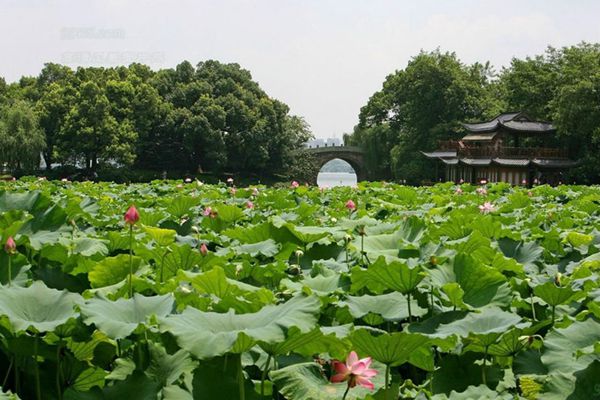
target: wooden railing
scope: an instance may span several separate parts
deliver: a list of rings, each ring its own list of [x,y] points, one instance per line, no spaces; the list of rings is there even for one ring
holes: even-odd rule
[[[568,158],[568,154],[565,149],[553,148],[531,147],[501,147],[497,148],[491,147],[466,147],[458,150],[459,156],[477,158],[483,157],[498,158]]]
[[[568,153],[565,149],[557,148],[533,147],[501,147],[487,146],[479,147],[469,146],[465,144],[459,145],[459,141],[453,140],[446,140],[438,142],[438,150],[456,150],[459,157],[476,158],[485,158],[483,157],[495,158],[568,158]]]

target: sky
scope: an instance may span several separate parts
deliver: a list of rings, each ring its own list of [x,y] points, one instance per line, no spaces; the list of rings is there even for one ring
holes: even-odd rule
[[[0,75],[10,83],[25,75],[37,75],[45,62],[54,62],[76,67],[80,65],[127,65],[132,62],[142,62],[156,69],[173,67],[184,60],[195,63],[209,59],[237,63],[251,72],[253,77],[269,95],[290,105],[291,113],[305,117],[317,138],[340,137],[356,125],[360,109],[381,86],[386,76],[406,66],[407,62],[421,50],[454,51],[464,63],[490,61],[498,70],[514,57],[522,58],[542,53],[548,45],[558,47],[576,44],[582,41],[600,42],[600,1],[596,0],[337,0],[137,0],[0,0]]]

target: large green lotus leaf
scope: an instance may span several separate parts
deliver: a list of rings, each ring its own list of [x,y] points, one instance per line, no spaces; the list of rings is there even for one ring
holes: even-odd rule
[[[213,208],[215,208],[218,214],[216,220],[220,220],[226,224],[230,224],[244,217],[244,214],[240,208],[233,205],[221,204]],[[214,219],[209,218],[209,219],[214,221]]]
[[[485,266],[479,261],[468,255],[462,254],[457,254],[454,261],[453,265],[445,265],[437,267],[428,271],[434,285],[442,288],[447,283],[457,282],[464,292],[462,299],[463,302],[474,307],[485,307],[491,305],[503,306],[509,304],[511,299],[511,292],[506,279],[500,272],[493,268]]]
[[[584,369],[573,373],[575,380],[571,377],[567,382],[559,387],[555,386],[551,388],[550,392],[565,399],[570,400],[589,399],[591,400],[600,398],[600,360],[597,359],[593,361]],[[547,380],[549,381],[553,380],[554,376],[550,375]]]
[[[31,191],[20,193],[9,191],[2,191],[0,194],[0,212],[5,212],[13,210],[21,210],[33,213],[34,211],[49,207],[51,204],[51,200],[47,197],[43,195],[38,191]]]
[[[0,288],[0,315],[7,316],[13,328],[17,332],[33,327],[40,332],[47,332],[55,330],[58,326],[63,324],[71,318],[75,318],[78,314],[74,310],[74,306],[80,304],[84,299],[78,294],[48,288],[42,281],[37,281],[27,288],[15,286]]]
[[[81,237],[83,238],[78,238],[73,241],[73,253],[88,257],[98,254],[105,257],[108,253],[108,249],[105,243],[105,241],[98,239],[87,237]]]
[[[102,388],[105,383],[105,379],[107,372],[101,368],[97,367],[90,367],[83,370],[77,377],[71,387],[75,390],[79,392],[85,392],[96,386]]]
[[[469,386],[466,390],[459,392],[452,390],[449,395],[443,394],[438,394],[431,397],[431,400],[513,400],[514,396],[510,393],[499,393],[496,391],[491,389],[484,385],[480,385],[478,386]]]
[[[143,229],[146,234],[159,246],[165,247],[170,245],[174,243],[177,232],[171,229],[165,229],[147,226],[144,226]]]
[[[193,400],[193,394],[177,385],[169,385],[171,386],[164,387],[162,391],[162,400]]]
[[[361,318],[370,313],[381,315],[383,319],[391,321],[398,321],[403,320],[409,317],[407,297],[398,292],[393,292],[388,294],[373,296],[369,295],[357,296],[347,296],[345,301],[340,301],[338,304],[339,307],[347,306],[352,317],[357,318]],[[415,299],[411,299],[411,312],[412,316],[421,316],[426,314],[427,310],[420,307]]]
[[[188,307],[181,314],[168,316],[160,319],[160,329],[164,332],[169,332],[175,336],[180,346],[201,359],[213,357],[224,354],[234,349],[244,351],[251,347],[259,340],[269,343],[276,343],[285,340],[285,331],[295,325],[303,332],[308,331],[313,328],[317,320],[316,316],[320,308],[320,301],[315,297],[295,297],[285,303],[278,305],[269,305],[254,313],[237,315],[232,312],[224,313],[202,312],[193,308]]]
[[[585,293],[581,291],[578,293],[574,291],[569,287],[559,287],[555,285],[553,281],[549,281],[541,285],[536,286],[533,290],[535,295],[539,297],[551,306],[555,306],[568,303],[576,294],[580,296],[585,296]]]
[[[535,242],[522,242],[513,240],[509,238],[501,238],[498,242],[499,247],[506,257],[512,258],[526,267],[533,267],[538,260],[540,259],[544,249]]]
[[[113,285],[122,281],[127,278],[130,270],[129,263],[130,262],[129,255],[125,254],[120,254],[114,257],[108,257],[96,263],[93,268],[88,274],[88,278],[91,284],[92,288],[98,288]],[[137,271],[141,263],[141,258],[133,255],[132,262],[133,272]]]
[[[375,260],[381,257],[390,262],[399,260],[400,243],[403,236],[403,232],[399,230],[393,233],[368,236],[364,236],[364,243],[361,244],[362,237],[357,237],[350,245],[350,247],[360,254],[362,248],[370,260]]]
[[[169,199],[168,205],[166,209],[170,214],[178,218],[190,213],[192,209],[200,204],[200,199],[195,197],[187,196],[180,196],[173,198]]]
[[[197,361],[192,360],[189,353],[184,350],[180,350],[171,355],[167,353],[164,347],[153,342],[149,342],[149,350],[151,361],[146,373],[150,377],[164,386],[170,385],[177,381],[184,373],[191,373],[197,366]]]
[[[292,326],[288,332],[287,336],[284,341],[274,344],[259,342],[259,346],[267,353],[273,355],[285,355],[293,351],[313,343],[318,343],[324,336],[322,331],[318,328],[304,333],[297,328]],[[315,354],[314,352],[310,354]]]
[[[121,381],[117,381],[111,386],[104,387],[104,399],[150,400],[158,399],[158,393],[160,389],[160,384],[139,371],[135,371],[132,375],[125,380]]]
[[[477,353],[469,352],[462,355],[449,354],[444,356],[438,364],[438,368],[432,375],[432,381],[431,385],[434,394],[444,394],[450,397],[452,392],[460,393],[468,390],[469,386],[478,386],[482,384],[482,374],[481,370],[482,366],[476,363],[480,357]],[[496,387],[502,378],[503,372],[500,368],[495,366],[486,366],[486,382],[489,387]],[[479,399],[479,397],[466,397],[470,399]],[[486,393],[484,388],[482,393]]]
[[[3,391],[2,387],[0,387],[0,400],[20,400],[20,397],[16,394],[11,393],[10,391],[6,392]]]
[[[27,273],[31,268],[31,266],[25,255],[21,254],[9,255],[4,251],[0,249],[0,284],[4,285],[8,285],[8,260],[11,256],[11,279],[12,285],[24,286],[28,283],[30,278]]]
[[[216,253],[219,256],[226,256],[232,252],[237,255],[248,255],[252,257],[257,257],[258,255],[262,255],[266,257],[273,257],[278,253],[280,249],[280,245],[272,239],[268,239],[263,241],[255,243],[238,245],[239,246],[231,246],[224,248],[219,248]]]
[[[141,324],[145,324],[150,316],[164,317],[172,311],[174,303],[173,295],[147,297],[136,293],[131,299],[119,299],[115,301],[97,297],[89,300],[81,307],[81,311],[84,318],[84,322],[89,325],[93,324],[99,329],[113,339],[121,339],[128,336]]]
[[[340,275],[336,273],[332,273],[328,275],[317,275],[313,277],[307,277],[299,281],[293,281],[289,279],[283,279],[280,284],[296,292],[301,292],[307,288],[310,290],[308,291],[314,293],[320,296],[327,296],[340,289]]]
[[[352,290],[356,291],[365,286],[376,293],[381,293],[383,288],[391,289],[406,294],[414,290],[417,286],[424,278],[425,274],[420,267],[411,267],[402,262],[394,261],[388,264],[383,257],[379,257],[374,263],[370,265],[366,271],[358,268],[352,269]]]
[[[324,376],[322,368],[317,363],[299,363],[270,372],[269,375],[279,392],[288,400],[337,400],[341,399],[347,387],[346,383],[332,384]],[[384,377],[383,368],[378,368],[378,364],[372,363],[371,368],[378,369],[379,373],[371,379],[375,386],[375,390],[371,391],[362,387],[357,386],[349,391],[346,399],[363,399],[369,394],[373,394],[384,385]]]
[[[587,254],[590,245],[594,239],[594,235],[580,233],[573,231],[567,233],[564,240],[573,247],[577,249],[581,254]]]
[[[287,222],[280,217],[276,216],[271,219],[271,223],[277,228],[287,230],[295,238],[305,245],[314,242],[318,241],[330,235],[332,231],[331,228],[327,228],[314,226],[297,226],[290,222]]]
[[[216,266],[207,272],[197,274],[181,271],[178,276],[183,280],[189,279],[193,287],[200,293],[204,295],[208,294],[212,296],[213,307],[215,311],[226,311],[230,308],[239,313],[256,312],[264,305],[275,303],[275,297],[273,292],[266,288],[253,286],[227,277],[222,267]]]
[[[386,332],[372,328],[363,328],[355,330],[350,336],[350,339],[356,349],[359,353],[371,356],[376,360],[387,365],[397,366],[403,364],[408,361],[413,353],[423,346],[427,345],[431,339],[425,336],[418,334],[402,332],[397,332],[390,334]]]
[[[229,354],[223,357],[217,357],[206,360],[202,360],[199,366],[195,371],[193,375],[192,385],[193,397],[194,400],[237,400],[241,398],[238,378],[240,361],[240,354]],[[245,380],[245,387],[246,399],[251,400],[256,400],[256,397],[251,396],[253,389],[249,380]]]
[[[522,319],[516,314],[504,311],[495,307],[488,307],[477,313],[473,312],[468,314],[462,319],[445,324],[441,324],[436,331],[434,336],[443,337],[448,337],[452,335],[456,335],[462,338],[478,338],[486,345],[492,344],[500,335],[513,327],[524,327],[527,323],[521,323]]]
[[[491,246],[491,240],[484,236],[478,231],[474,231],[466,238],[458,240],[450,245],[450,242],[448,243],[450,248],[455,249],[457,253],[468,254],[472,257],[481,262],[488,263],[494,258],[496,251]]]
[[[162,261],[164,264],[164,280],[176,275],[178,270],[189,270],[197,266],[202,265],[203,261],[203,258],[200,253],[189,245],[185,244],[186,245],[179,246],[175,245],[171,247],[171,252],[166,255]]]
[[[560,372],[569,373],[586,368],[591,362],[597,359],[597,355],[591,354],[591,350],[596,343],[600,340],[600,323],[591,318],[584,321],[576,321],[568,327],[563,329],[554,329],[547,334],[544,343],[544,351],[542,357],[542,361],[548,368],[551,373]]]

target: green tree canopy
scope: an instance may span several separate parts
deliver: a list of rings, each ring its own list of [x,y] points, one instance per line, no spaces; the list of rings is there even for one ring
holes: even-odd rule
[[[41,153],[45,147],[45,140],[43,132],[40,128],[37,114],[31,104],[23,100],[18,100],[11,104],[6,105],[0,108],[0,163],[4,164],[11,170],[31,170],[36,169],[39,165]]]

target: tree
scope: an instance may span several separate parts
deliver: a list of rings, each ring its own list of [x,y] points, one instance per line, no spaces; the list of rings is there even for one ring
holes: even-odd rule
[[[454,53],[442,53],[438,50],[432,52],[422,52],[411,60],[404,70],[397,71],[386,78],[381,91],[375,93],[361,110],[358,125],[347,141],[367,149],[371,167],[381,171],[389,168],[388,173],[384,175],[417,183],[432,176],[431,164],[419,152],[436,148],[438,140],[458,137],[461,128],[460,122],[473,119],[478,119],[498,111],[500,104],[493,96],[491,79],[493,72],[489,64],[474,64],[469,66],[461,63]],[[375,166],[376,160],[381,160],[381,164]]]
[[[61,154],[66,155],[73,161],[84,161],[86,168],[96,170],[98,161],[111,161],[126,165],[132,164],[135,159],[135,143],[137,136],[130,121],[124,120],[118,123],[116,118],[110,114],[110,102],[99,86],[94,82],[89,81],[82,84],[74,105],[67,116],[64,128],[61,133]]]
[[[31,104],[23,100],[19,100],[10,105],[7,105],[0,109],[0,162],[8,167],[9,170],[14,171],[26,170],[31,171],[39,168],[40,154],[45,146],[45,141],[43,132],[40,128],[38,118]]]
[[[600,183],[600,173],[597,168],[600,162],[600,44],[591,44],[583,43],[579,45],[562,49],[556,58],[560,73],[559,85],[549,106],[552,111],[552,116],[560,137],[568,149],[572,157],[581,160],[581,166],[573,172],[573,179],[579,183]]]

